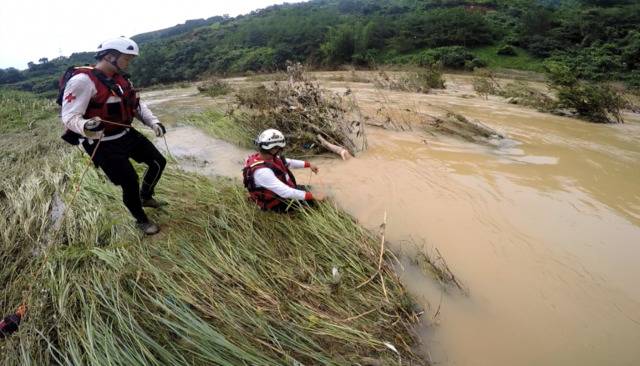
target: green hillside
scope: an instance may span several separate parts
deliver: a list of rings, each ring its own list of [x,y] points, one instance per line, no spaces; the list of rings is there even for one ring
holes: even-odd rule
[[[640,86],[640,32],[636,29],[640,21],[640,4],[631,0],[495,0],[473,1],[449,0],[392,0],[383,2],[371,0],[316,0],[305,3],[278,5],[233,18],[225,17],[192,20],[175,27],[133,36],[141,45],[142,54],[131,67],[134,78],[139,86],[197,79],[204,74],[234,74],[246,72],[266,72],[282,69],[287,60],[304,62],[318,68],[332,68],[346,63],[362,67],[372,67],[383,64],[420,64],[440,62],[447,68],[472,69],[477,67],[508,68],[543,71],[545,62],[552,61],[563,63],[575,71],[580,78],[595,80],[622,80],[635,87]],[[11,69],[0,70],[0,83],[20,89],[42,93],[55,88],[55,80],[68,65],[92,62],[90,53],[52,60],[42,59],[22,71]]]

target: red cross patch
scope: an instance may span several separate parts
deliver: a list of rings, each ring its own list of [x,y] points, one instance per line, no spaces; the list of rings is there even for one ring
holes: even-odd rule
[[[75,98],[76,100],[76,96],[75,96],[71,93],[70,93],[66,95],[64,99],[68,102],[66,103],[71,103]]]

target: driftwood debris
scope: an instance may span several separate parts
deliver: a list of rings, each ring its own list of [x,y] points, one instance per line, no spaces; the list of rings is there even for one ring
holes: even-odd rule
[[[347,149],[343,147],[329,142],[325,139],[319,134],[318,133],[317,138],[320,144],[328,150],[338,155],[343,159],[341,160],[347,160],[351,158],[352,158],[352,156]]]
[[[347,155],[342,150],[347,150],[349,157],[366,149],[366,137],[361,114],[352,94],[348,92],[343,95],[321,88],[319,84],[306,78],[303,67],[299,64],[290,64],[287,68],[289,78],[287,82],[275,82],[270,85],[264,85],[240,91],[236,96],[238,105],[233,114],[238,123],[255,133],[268,128],[275,128],[283,132],[287,138],[291,152],[307,155],[321,154],[327,151],[335,152],[346,159]],[[321,135],[322,141],[316,137]]]
[[[501,139],[505,138],[502,134],[488,126],[478,121],[472,121],[461,115],[453,112],[449,112],[443,117],[428,116],[425,120],[426,124],[426,129],[429,131],[434,130],[441,133],[456,136],[472,142],[486,142],[492,139]]]

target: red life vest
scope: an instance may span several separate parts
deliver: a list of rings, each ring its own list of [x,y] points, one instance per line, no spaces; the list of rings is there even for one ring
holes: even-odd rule
[[[277,179],[278,179],[290,187],[295,189],[297,185],[293,175],[286,165],[284,157],[275,156],[272,160],[264,160],[259,152],[247,157],[243,170],[243,181],[244,185],[248,190],[250,195],[250,199],[257,203],[261,209],[266,210],[273,208],[282,202],[282,198],[273,192],[265,188],[256,186],[253,175],[259,169],[267,168],[272,170]]]
[[[82,118],[89,119],[93,117],[98,117],[104,120],[115,122],[120,124],[131,125],[137,109],[139,105],[139,98],[136,91],[130,81],[122,75],[116,73],[110,78],[100,71],[92,67],[77,67],[73,72],[73,76],[81,73],[89,76],[96,88],[97,94],[91,100]],[[105,129],[105,135],[112,135],[123,131],[126,127],[106,124]],[[119,100],[108,102],[109,97],[114,97]]]

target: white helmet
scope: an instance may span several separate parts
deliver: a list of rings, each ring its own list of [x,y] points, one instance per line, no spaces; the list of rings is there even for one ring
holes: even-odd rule
[[[284,135],[279,131],[275,129],[267,129],[261,133],[255,141],[257,145],[261,148],[265,150],[269,150],[275,147],[279,147],[284,148],[286,144]]]
[[[97,48],[97,52],[96,57],[100,57],[110,50],[115,50],[123,54],[127,54],[137,56],[139,55],[139,48],[137,44],[132,40],[128,38],[124,37],[119,37],[115,38],[109,39],[101,43]]]

